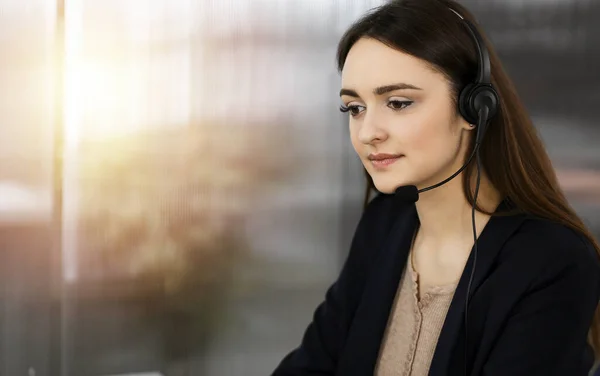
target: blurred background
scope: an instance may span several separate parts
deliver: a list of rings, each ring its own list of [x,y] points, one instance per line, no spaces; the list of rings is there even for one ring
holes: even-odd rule
[[[361,211],[364,175],[348,140],[346,117],[339,113],[339,76],[335,67],[335,47],[343,31],[364,12],[385,0],[101,0],[0,0],[0,345],[0,376],[94,376],[127,374],[178,376],[267,376],[286,353],[296,346],[318,303],[340,269]],[[596,235],[600,236],[600,74],[600,0],[464,0],[487,30],[543,136],[570,199]]]

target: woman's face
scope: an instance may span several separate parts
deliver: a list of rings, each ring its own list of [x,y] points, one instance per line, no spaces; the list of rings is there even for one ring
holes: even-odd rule
[[[352,47],[347,57],[342,73],[342,89],[340,93],[343,104],[349,111],[349,125],[352,144],[378,190],[384,193],[391,193],[398,187],[404,185],[414,185],[421,188],[440,182],[451,175],[462,166],[467,151],[470,132],[473,128],[459,115],[451,95],[450,84],[446,78],[422,60],[389,47],[375,39],[363,38]]]

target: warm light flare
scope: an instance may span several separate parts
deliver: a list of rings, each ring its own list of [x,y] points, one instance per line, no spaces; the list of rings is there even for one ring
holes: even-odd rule
[[[224,77],[236,83],[244,81],[218,70],[208,70],[215,79],[215,85],[201,113],[193,104],[203,97],[205,73],[194,72],[204,51],[192,29],[193,1],[171,0],[136,2],[139,8],[129,10],[120,3],[102,9],[105,13],[95,19],[89,2],[85,2],[85,15],[82,0],[70,0],[65,3],[64,142],[63,260],[64,280],[71,283],[107,278],[144,280],[150,279],[164,280],[165,287],[173,291],[188,283],[210,284],[219,279],[238,253],[244,250],[241,223],[246,220],[262,188],[280,179],[286,169],[282,167],[291,147],[282,140],[287,128],[282,122],[250,116],[234,88],[223,87]],[[253,98],[256,107],[273,111]],[[216,116],[219,106],[226,109],[224,116]]]

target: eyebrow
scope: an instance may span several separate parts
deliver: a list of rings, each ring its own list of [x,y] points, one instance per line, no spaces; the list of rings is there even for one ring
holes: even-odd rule
[[[389,92],[399,90],[422,90],[422,89],[413,85],[405,83],[396,83],[398,84],[387,85],[375,88],[372,92],[376,95],[382,95]],[[340,96],[345,95],[358,98],[359,96],[355,90],[349,89],[344,89],[344,88],[340,90]]]

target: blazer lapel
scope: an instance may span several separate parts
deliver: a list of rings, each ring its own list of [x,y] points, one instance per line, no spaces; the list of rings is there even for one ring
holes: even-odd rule
[[[458,284],[439,337],[437,345],[430,368],[429,376],[446,376],[451,374],[449,368],[453,351],[458,342],[464,345],[464,324],[465,300],[473,263],[474,253],[471,252]],[[524,215],[492,216],[478,238],[477,245],[477,258],[475,270],[469,296],[471,297],[483,281],[491,268],[496,257],[502,248],[504,244],[519,227],[524,220]],[[503,211],[508,208],[508,204],[504,200],[496,211]],[[465,350],[463,346],[458,353],[463,359]],[[464,375],[464,369],[456,370],[456,374]],[[464,366],[464,359],[457,362]],[[456,364],[456,360],[452,360],[453,364]]]
[[[344,351],[346,356],[339,361],[337,375],[373,375],[379,353],[381,342],[387,326],[389,316],[397,291],[400,279],[406,263],[413,236],[418,220],[414,204],[403,210],[392,229],[374,264],[362,296],[361,302],[355,314]]]

